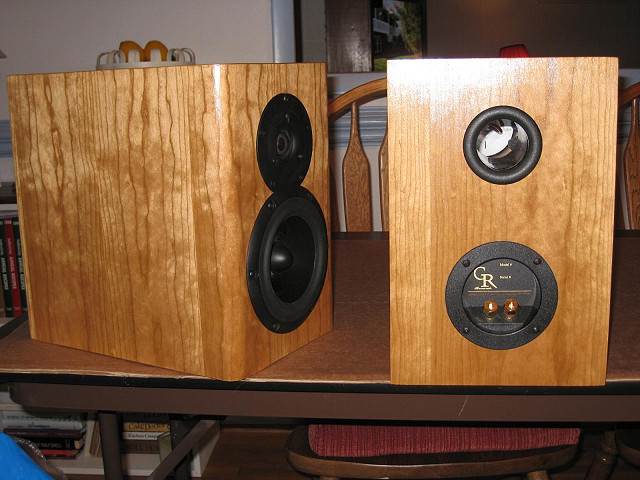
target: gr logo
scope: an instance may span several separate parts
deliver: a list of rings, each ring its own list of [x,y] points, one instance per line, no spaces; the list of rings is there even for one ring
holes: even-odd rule
[[[490,290],[497,287],[493,282],[494,277],[491,273],[486,273],[486,267],[480,266],[474,270],[473,274],[475,279],[481,282],[480,286],[475,287],[475,290]]]

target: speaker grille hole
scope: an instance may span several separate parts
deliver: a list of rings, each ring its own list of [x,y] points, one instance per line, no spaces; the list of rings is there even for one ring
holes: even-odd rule
[[[533,171],[542,155],[542,136],[537,124],[527,113],[517,108],[509,106],[496,106],[483,111],[472,120],[465,132],[463,140],[463,151],[466,162],[473,172],[487,182],[504,185],[520,181]]]

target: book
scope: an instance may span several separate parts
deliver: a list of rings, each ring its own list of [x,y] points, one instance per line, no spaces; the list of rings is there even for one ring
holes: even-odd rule
[[[22,307],[21,303],[19,282],[18,275],[17,261],[15,249],[15,240],[13,230],[13,223],[12,218],[3,218],[4,230],[4,235],[6,256],[8,269],[9,283],[13,308],[13,315],[17,316],[22,314]]]
[[[69,450],[79,450],[84,446],[85,442],[84,437],[77,439],[70,438],[42,437],[26,437],[20,437],[28,440],[42,450],[46,449]]]
[[[3,432],[8,435],[25,438],[33,440],[35,439],[46,438],[67,439],[76,440],[81,439],[85,433],[85,429],[59,429],[37,428],[7,427],[2,430]]]
[[[46,457],[51,458],[73,458],[77,456],[80,450],[72,449],[68,450],[48,449],[40,449],[41,453]]]
[[[122,426],[122,430],[126,432],[166,432],[170,431],[169,423],[165,422],[155,422],[133,421],[124,421]]]
[[[4,315],[7,317],[14,317],[12,295],[9,280],[8,262],[6,250],[6,243],[4,235],[4,222],[0,222],[0,271],[4,304],[5,311]]]
[[[15,250],[17,269],[20,298],[22,312],[23,314],[27,312],[27,305],[26,288],[22,249],[20,232],[19,219],[17,216],[12,218],[12,225],[15,244]]]
[[[122,431],[122,440],[155,440],[164,432],[156,431]]]
[[[120,447],[122,453],[155,454],[159,454],[160,450],[159,444],[156,438],[153,440],[130,440],[122,441]]]
[[[22,411],[16,411],[8,410],[3,412],[2,422],[3,432],[5,428],[45,429],[77,430],[86,429],[86,417],[80,413],[67,413],[39,415],[32,414]]]

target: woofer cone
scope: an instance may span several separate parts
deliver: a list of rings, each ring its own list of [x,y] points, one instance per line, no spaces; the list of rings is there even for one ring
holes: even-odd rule
[[[258,318],[268,330],[279,333],[287,333],[299,327],[312,311],[322,291],[328,266],[328,241],[326,224],[321,208],[312,194],[302,187],[286,192],[277,192],[269,197],[259,212],[250,239],[247,257],[247,285],[253,308]]]

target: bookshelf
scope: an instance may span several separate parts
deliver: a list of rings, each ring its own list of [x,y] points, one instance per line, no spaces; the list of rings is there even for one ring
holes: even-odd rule
[[[80,453],[73,458],[68,459],[60,458],[51,458],[46,461],[52,465],[67,474],[82,475],[104,475],[103,460],[100,453],[95,454],[97,442],[95,436],[99,434],[95,418],[90,413],[88,417],[85,438],[85,444]],[[219,424],[217,428],[212,428],[200,441],[192,451],[191,474],[193,478],[201,478],[214,449],[220,434]],[[149,476],[160,463],[160,456],[156,454],[143,454],[131,453],[122,455],[123,470],[126,475],[133,476]],[[5,386],[0,385],[0,424],[5,412],[25,411],[22,406],[12,401]],[[49,412],[43,410],[41,414],[45,415]],[[29,413],[35,413],[30,410]]]

